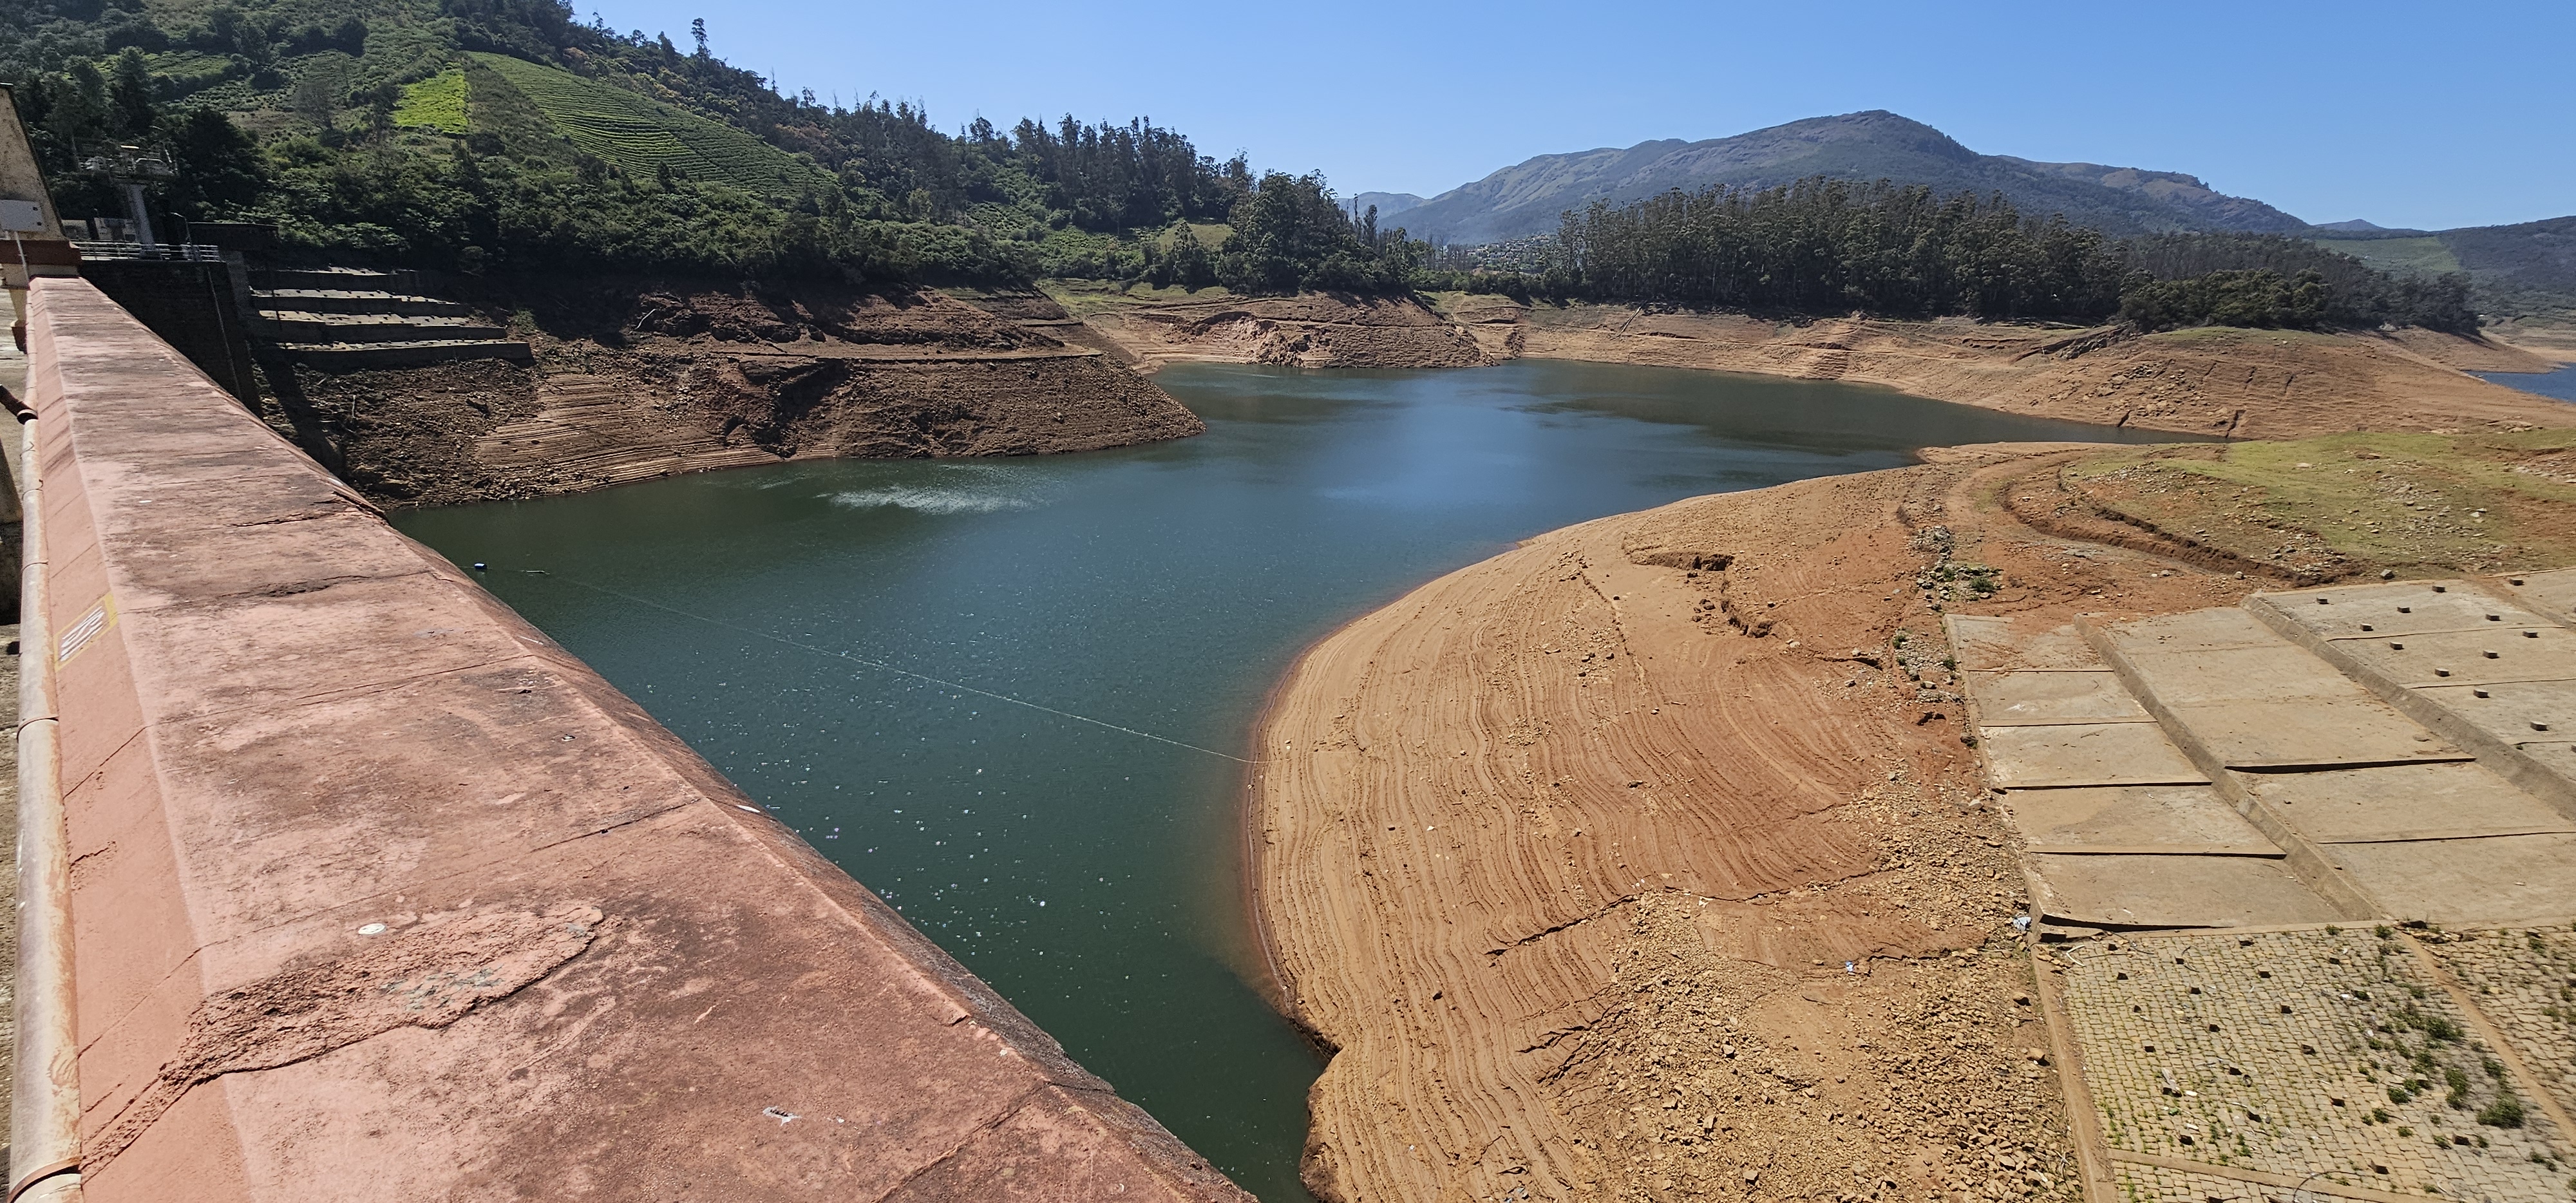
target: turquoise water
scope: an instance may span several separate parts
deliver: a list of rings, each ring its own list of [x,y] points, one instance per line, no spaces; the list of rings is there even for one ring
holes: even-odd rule
[[[1474,370],[1378,372],[1179,366],[1158,379],[1210,424],[1201,438],[1103,453],[1009,460],[812,462],[676,478],[574,497],[407,512],[396,524],[460,563],[489,562],[489,588],[603,674],[1063,1042],[1072,1053],[1265,1200],[1305,1199],[1295,1174],[1317,1057],[1244,981],[1250,949],[1235,863],[1242,757],[1263,696],[1307,643],[1423,581],[1557,526],[1701,494],[1906,464],[1914,446],[2014,439],[2171,439],[2004,415],[1851,386],[1636,367],[1526,361]]]

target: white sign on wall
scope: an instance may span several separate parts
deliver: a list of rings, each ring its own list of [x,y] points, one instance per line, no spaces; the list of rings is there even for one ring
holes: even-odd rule
[[[42,207],[35,201],[6,199],[0,199],[0,231],[31,232],[40,232],[44,229]]]

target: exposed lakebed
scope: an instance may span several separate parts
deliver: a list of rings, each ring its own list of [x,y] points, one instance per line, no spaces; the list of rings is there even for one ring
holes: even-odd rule
[[[2029,419],[1843,385],[1616,365],[1522,361],[1474,370],[1321,372],[1184,364],[1157,379],[1209,423],[1204,437],[1115,451],[1018,460],[816,461],[670,479],[579,496],[406,512],[396,524],[460,563],[488,562],[490,589],[590,664],[1054,1035],[1080,1060],[1265,1200],[1301,1199],[1296,1167],[1317,1058],[1242,978],[1257,957],[1240,916],[1236,808],[1252,722],[1266,692],[1308,642],[1427,579],[1554,527],[1701,494],[1905,464],[1916,446],[2027,439],[2145,442],[2175,437]]]

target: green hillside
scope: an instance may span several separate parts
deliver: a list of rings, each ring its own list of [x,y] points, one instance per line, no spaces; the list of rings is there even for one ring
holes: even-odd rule
[[[2463,270],[2454,253],[2436,236],[2428,235],[2420,237],[2365,239],[2323,237],[2312,239],[2318,245],[2356,257],[2376,268],[2387,271],[2438,274]]]
[[[792,197],[830,184],[816,168],[752,135],[609,84],[583,79],[562,70],[499,54],[475,52],[468,55],[479,78],[521,98],[574,146],[638,179],[658,179],[669,173],[684,179],[724,183],[765,194]],[[509,103],[495,96],[491,103]]]
[[[2576,325],[2576,216],[2503,226],[2459,228],[2418,235],[2325,237],[2313,241],[2394,273],[2426,276],[2464,271],[2473,282],[2472,301],[2487,319],[2557,326]]]
[[[1021,122],[1006,129],[978,120],[950,133],[915,105],[872,101],[849,107],[786,94],[714,54],[700,28],[685,49],[665,34],[617,33],[559,0],[19,0],[0,5],[0,84],[8,84],[67,216],[120,215],[122,195],[80,174],[76,164],[103,144],[140,143],[171,154],[179,177],[151,190],[150,204],[174,219],[274,222],[290,256],[478,272],[661,271],[951,282],[1022,282],[1039,275],[1129,278],[1147,266],[1144,245],[1178,222],[1221,223],[1254,185],[1246,164],[1203,157],[1183,135],[1145,123]]]

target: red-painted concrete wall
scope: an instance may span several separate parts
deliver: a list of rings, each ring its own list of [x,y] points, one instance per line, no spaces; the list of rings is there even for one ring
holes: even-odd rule
[[[1243,1195],[870,894],[764,813],[621,694],[297,452],[85,282],[37,280],[30,325],[72,875],[83,1173],[89,1200],[739,1199],[1240,1200]]]

